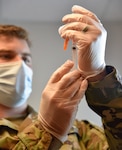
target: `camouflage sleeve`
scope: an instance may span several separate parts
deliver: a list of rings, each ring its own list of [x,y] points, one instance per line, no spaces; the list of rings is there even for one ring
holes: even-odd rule
[[[59,147],[63,144],[61,142],[54,137],[49,133],[43,129],[42,128],[39,121],[35,121],[35,122],[31,124],[21,132],[17,135],[19,139],[19,141],[13,149],[14,150],[20,150],[18,149],[25,150],[54,150],[52,149],[58,150],[57,147]]]
[[[122,79],[118,72],[112,67],[111,66],[107,66],[106,68],[107,74],[105,78],[100,81],[89,83],[88,89],[86,92],[86,99],[90,108],[92,108],[96,113],[102,117],[103,124],[105,131],[106,136],[111,150],[122,150]]]

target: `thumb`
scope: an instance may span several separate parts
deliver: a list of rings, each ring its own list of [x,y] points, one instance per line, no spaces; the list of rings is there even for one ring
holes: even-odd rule
[[[48,83],[54,83],[58,82],[61,78],[71,70],[74,64],[73,61],[69,60],[68,60],[54,72],[50,79]]]
[[[84,79],[81,84],[81,88],[83,92],[84,91],[85,92],[88,86],[88,81],[85,79]]]

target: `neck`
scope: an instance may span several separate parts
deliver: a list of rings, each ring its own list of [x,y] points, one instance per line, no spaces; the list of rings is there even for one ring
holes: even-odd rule
[[[19,107],[15,108],[11,108],[0,104],[0,118],[13,118],[19,116],[21,116],[25,114],[27,109],[27,105],[25,102],[25,104]]]

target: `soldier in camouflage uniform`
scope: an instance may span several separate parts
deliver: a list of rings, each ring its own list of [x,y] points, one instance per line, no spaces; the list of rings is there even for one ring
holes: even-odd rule
[[[111,150],[121,150],[122,148],[122,122],[121,124],[122,118],[122,92],[121,94],[122,88],[122,84],[121,86],[122,79],[118,72],[116,71],[114,67],[106,65],[104,57],[105,53],[105,43],[107,35],[107,33],[100,21],[97,17],[96,15],[82,7],[77,6],[73,6],[72,9],[72,14],[69,14],[63,17],[62,21],[66,24],[59,29],[60,36],[65,39],[72,40],[75,44],[78,50],[78,68],[81,72],[85,78],[87,78],[89,82],[88,88],[86,92],[86,99],[91,109],[101,116],[105,133],[109,146]],[[100,38],[95,38],[98,37]],[[91,43],[92,40],[92,45]]]
[[[121,92],[122,87],[121,84],[121,79],[115,68],[111,66],[106,66],[104,60],[104,52],[106,37],[106,33],[98,18],[91,12],[79,6],[73,6],[72,11],[74,13],[64,17],[62,22],[65,22],[65,26],[61,27],[59,31],[61,37],[72,40],[76,45],[78,49],[78,56],[79,70],[70,71],[73,66],[73,62],[69,61],[62,65],[52,76],[42,94],[42,95],[39,113],[36,113],[32,108],[21,101],[14,102],[12,98],[10,102],[6,104],[8,94],[3,94],[2,92],[3,87],[6,89],[0,79],[0,84],[3,85],[0,90],[1,94],[6,100],[0,98],[0,149],[17,150],[72,150],[122,150],[121,117],[121,101],[122,97]],[[31,60],[29,50],[29,42],[26,31],[21,28],[14,26],[8,26],[0,26],[0,64],[1,70],[0,78],[3,79],[6,74],[11,78],[10,73],[6,72],[4,75],[2,71],[8,62],[10,63],[4,71],[9,71],[14,66],[18,68],[18,64],[14,63],[12,67],[10,62],[20,62],[20,57],[27,64],[26,68],[23,64],[19,65],[27,69],[27,66],[31,67]],[[85,120],[81,121],[75,120],[75,115],[77,111],[77,106],[81,98],[83,97],[85,91],[86,99],[90,107],[98,114],[102,117],[104,130],[92,124]],[[61,91],[62,84],[63,83],[69,87]],[[67,99],[63,94],[68,91],[68,97],[73,96]],[[88,89],[86,90],[87,86],[87,81],[83,78],[87,78],[88,82]],[[65,110],[63,106],[68,106]],[[99,50],[97,54],[96,47]],[[50,82],[55,80],[58,82]],[[30,79],[28,75],[24,74]],[[87,20],[87,26],[85,25]],[[71,107],[73,109],[67,109]],[[49,114],[47,110],[50,110]]]

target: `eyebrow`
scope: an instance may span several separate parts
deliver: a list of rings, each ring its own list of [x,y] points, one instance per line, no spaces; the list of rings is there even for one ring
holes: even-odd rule
[[[22,53],[22,55],[31,57],[32,59],[32,55],[29,53]]]
[[[7,49],[0,49],[0,53],[10,53],[17,54],[14,50],[10,49],[6,50]],[[29,56],[32,57],[31,53],[24,52],[26,53],[22,52],[24,53],[20,53],[25,56]]]
[[[16,53],[16,52],[12,50],[0,49],[0,53]]]

